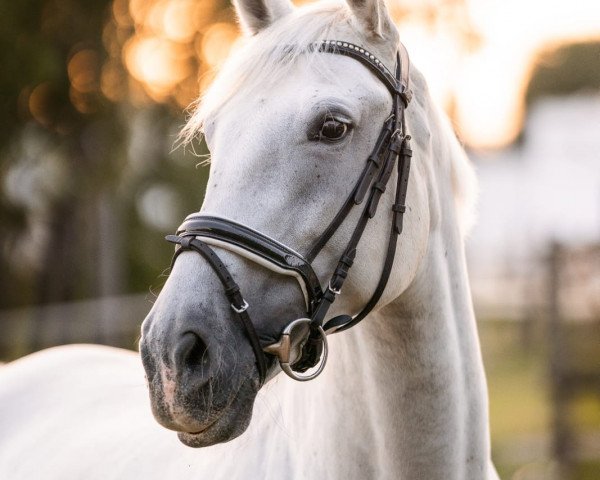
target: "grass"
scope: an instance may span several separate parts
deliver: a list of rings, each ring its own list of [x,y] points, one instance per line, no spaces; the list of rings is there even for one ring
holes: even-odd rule
[[[479,323],[479,329],[488,383],[490,402],[490,421],[493,455],[496,466],[502,479],[521,480],[547,479],[558,480],[577,480],[600,479],[600,413],[600,403],[599,392],[588,389],[573,393],[568,406],[567,421],[575,433],[571,447],[575,457],[574,466],[569,473],[557,474],[557,464],[552,455],[552,421],[554,413],[552,401],[547,348],[544,333],[541,325],[529,335],[529,341],[523,341],[523,325],[515,322],[496,320]],[[596,334],[592,331],[586,332],[583,327],[570,325],[565,339],[569,350],[576,352],[569,358],[575,358],[578,370],[589,372],[600,366],[596,361],[600,352],[600,342],[595,341]]]

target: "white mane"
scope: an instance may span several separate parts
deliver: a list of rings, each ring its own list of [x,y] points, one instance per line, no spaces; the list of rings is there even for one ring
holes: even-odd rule
[[[286,76],[298,57],[310,55],[310,59],[322,71],[327,72],[327,64],[322,55],[312,55],[305,49],[308,44],[326,39],[332,39],[331,31],[337,26],[343,23],[345,28],[350,28],[355,36],[362,37],[361,31],[351,22],[352,15],[345,3],[333,2],[320,2],[296,8],[293,13],[282,18],[265,30],[254,36],[241,38],[241,46],[230,55],[212,83],[206,91],[192,107],[192,115],[182,130],[179,139],[185,144],[202,134],[205,124],[209,118],[227,111],[228,101],[237,93],[248,97],[257,89],[265,90]],[[441,118],[440,124],[446,132],[446,136],[449,140],[445,157],[449,157],[451,162],[451,180],[459,215],[460,228],[463,235],[467,234],[475,220],[475,205],[478,191],[476,177],[472,167],[443,112],[433,106],[433,113]],[[417,84],[426,90],[426,84],[419,73]]]
[[[451,163],[450,168],[452,188],[454,193],[454,199],[457,207],[459,227],[463,237],[467,236],[475,223],[477,216],[477,211],[476,206],[479,190],[477,177],[473,166],[459,142],[446,116],[443,112],[439,112],[442,122],[443,127],[447,132],[449,155]]]
[[[218,112],[222,113],[229,99],[236,93],[248,95],[257,88],[263,89],[283,78],[298,56],[307,54],[306,45],[329,38],[331,29],[342,22],[348,23],[351,14],[345,4],[334,2],[320,2],[299,7],[291,14],[279,20],[256,36],[243,38],[241,47],[236,49],[226,61],[210,86],[193,107],[193,114],[181,133],[181,139],[187,143],[203,131],[204,125],[208,118]],[[319,63],[319,68],[327,69],[327,62],[321,62],[321,55],[311,55],[311,60]],[[361,35],[357,29],[356,34]]]

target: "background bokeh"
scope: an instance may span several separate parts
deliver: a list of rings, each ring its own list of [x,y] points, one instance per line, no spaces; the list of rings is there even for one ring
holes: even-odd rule
[[[200,208],[208,171],[202,165],[208,150],[200,140],[189,149],[175,148],[178,131],[185,122],[187,108],[210,81],[240,36],[232,8],[225,0],[22,0],[0,2],[0,358],[4,362],[49,345],[85,341],[135,348],[139,326],[163,282],[172,249],[162,240],[187,213]],[[488,377],[494,458],[503,479],[600,479],[600,3],[585,0],[435,0],[389,0],[389,6],[415,65],[427,75],[433,95],[447,112],[476,167],[481,185],[478,222],[467,243],[471,281]]]

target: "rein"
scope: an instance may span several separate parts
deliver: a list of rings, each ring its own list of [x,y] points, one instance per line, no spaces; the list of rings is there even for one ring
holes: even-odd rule
[[[274,239],[249,227],[224,218],[196,213],[188,216],[174,235],[166,236],[167,241],[177,244],[171,268],[182,251],[196,251],[207,261],[221,282],[231,306],[238,316],[254,352],[258,370],[261,387],[267,378],[268,362],[265,354],[276,356],[283,371],[292,378],[301,381],[311,380],[321,373],[325,365],[328,351],[326,335],[348,329],[362,321],[376,305],[385,290],[393,266],[398,237],[402,231],[411,158],[410,137],[406,131],[404,112],[412,97],[409,87],[409,59],[405,48],[401,43],[397,55],[395,76],[371,53],[359,46],[346,42],[327,40],[309,45],[309,51],[344,55],[359,61],[375,74],[393,96],[393,106],[362,172],[345,202],[325,230],[304,256]],[[264,346],[248,314],[248,306],[232,276],[211,246],[224,248],[280,274],[294,276],[298,281],[305,297],[307,317],[295,320],[285,327],[278,342]],[[356,316],[340,315],[325,322],[327,312],[341,291],[357,253],[357,247],[369,220],[376,215],[380,200],[396,166],[398,172],[388,244],[380,280],[369,301]],[[312,263],[346,218],[352,209],[364,202],[363,212],[324,290],[313,268]],[[308,334],[301,346],[300,358],[291,363],[292,333],[298,325],[308,326]],[[316,366],[315,372],[301,375]]]

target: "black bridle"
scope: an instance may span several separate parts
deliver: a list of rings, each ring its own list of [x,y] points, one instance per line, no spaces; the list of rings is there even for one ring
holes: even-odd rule
[[[411,155],[410,138],[406,131],[404,112],[410,101],[408,54],[401,43],[397,56],[395,76],[373,55],[361,47],[350,43],[331,40],[310,45],[308,51],[345,55],[359,61],[373,72],[392,94],[393,106],[362,172],[349,196],[323,233],[304,256],[264,234],[228,219],[196,213],[188,216],[175,234],[167,236],[167,240],[178,245],[171,266],[182,251],[195,251],[203,257],[219,277],[232,308],[240,319],[255,354],[261,386],[267,378],[267,363],[265,353],[277,356],[283,370],[295,380],[309,380],[316,377],[323,369],[327,355],[326,334],[343,331],[357,324],[365,318],[375,306],[384,292],[393,266],[398,236],[402,231]],[[300,283],[306,300],[307,317],[293,321],[284,329],[280,341],[274,344],[263,346],[248,313],[248,306],[231,274],[209,244],[235,252],[281,274],[296,276]],[[356,316],[339,315],[324,323],[327,312],[339,294],[355,259],[357,247],[369,220],[375,216],[381,198],[392,175],[395,166],[398,172],[392,220],[382,274],[372,297]],[[354,206],[364,203],[363,211],[328,283],[324,290],[311,264],[346,218]],[[291,336],[293,328],[300,324],[307,324],[309,333],[302,345],[300,358],[290,364]],[[308,375],[299,375],[317,366],[318,370]]]

